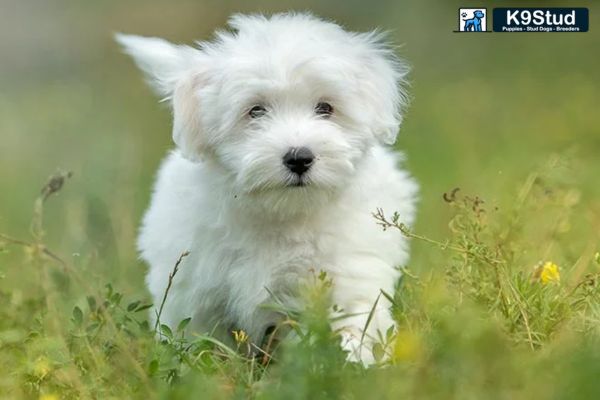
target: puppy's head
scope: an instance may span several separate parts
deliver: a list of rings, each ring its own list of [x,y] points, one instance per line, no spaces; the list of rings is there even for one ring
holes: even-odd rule
[[[171,102],[174,116],[173,139],[183,155],[191,161],[205,157],[216,160],[230,176],[234,191],[254,196],[263,195],[282,200],[319,193],[333,193],[348,185],[361,168],[361,160],[375,143],[392,144],[395,140],[405,100],[402,84],[406,69],[394,56],[379,33],[350,33],[335,24],[305,14],[278,14],[270,17],[235,15],[229,22],[232,31],[217,32],[214,41],[198,43],[198,48],[173,45],[161,39],[120,35],[116,38],[146,74],[150,83],[159,94]]]

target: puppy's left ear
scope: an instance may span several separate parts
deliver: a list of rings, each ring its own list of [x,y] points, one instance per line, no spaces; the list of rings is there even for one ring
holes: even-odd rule
[[[365,52],[364,56],[366,76],[362,83],[362,94],[365,100],[364,104],[371,108],[371,127],[373,134],[381,143],[391,145],[395,143],[399,128],[401,124],[404,110],[408,102],[408,97],[406,91],[406,77],[410,68],[396,56],[393,50],[385,41],[386,35],[377,31],[367,33],[357,36],[363,41]]]
[[[172,44],[164,39],[120,34],[116,34],[115,39],[134,60],[137,65],[144,73],[149,84],[162,99],[171,101],[173,109],[173,139],[183,156],[193,161],[198,160],[206,142],[200,122],[199,107],[199,102],[196,96],[203,64],[205,64],[202,51],[188,46]]]

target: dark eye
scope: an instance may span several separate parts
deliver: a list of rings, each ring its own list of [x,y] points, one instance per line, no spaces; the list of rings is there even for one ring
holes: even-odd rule
[[[267,113],[267,110],[264,106],[260,105],[255,105],[249,110],[248,115],[252,118],[259,118],[263,116]]]
[[[325,102],[320,102],[316,105],[315,109],[315,113],[318,115],[322,116],[327,117],[331,116],[333,112],[333,108],[329,103]]]

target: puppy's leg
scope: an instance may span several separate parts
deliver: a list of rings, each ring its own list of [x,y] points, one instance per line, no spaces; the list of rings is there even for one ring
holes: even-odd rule
[[[346,258],[346,263],[333,274],[333,301],[341,311],[336,316],[333,323],[333,328],[341,331],[342,341],[342,346],[348,353],[348,360],[359,362],[369,365],[375,362],[372,349],[374,344],[380,341],[380,334],[384,337],[387,330],[395,325],[390,313],[390,302],[381,294],[382,290],[389,294],[393,294],[394,286],[400,275],[399,271],[381,260],[374,257],[363,257],[350,260]]]

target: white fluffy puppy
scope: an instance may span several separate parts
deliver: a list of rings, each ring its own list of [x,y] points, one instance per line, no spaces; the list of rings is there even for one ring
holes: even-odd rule
[[[370,324],[367,317],[382,289],[392,294],[399,275],[398,266],[408,261],[407,241],[393,230],[383,231],[371,215],[378,207],[399,213],[404,223],[413,223],[417,186],[408,174],[397,167],[400,158],[385,147],[395,142],[405,100],[402,84],[406,70],[377,32],[353,33],[308,14],[283,13],[267,17],[259,15],[234,15],[229,22],[231,31],[218,31],[213,41],[198,43],[198,48],[174,45],[162,39],[120,35],[116,38],[146,74],[151,85],[173,105],[173,137],[177,147],[161,165],[150,207],[143,220],[138,247],[151,268],[146,281],[157,305],[161,301],[174,263],[182,252],[189,251],[174,281],[160,319],[171,326],[190,316],[189,332],[212,332],[225,340],[234,329],[244,329],[254,343],[261,343],[266,332],[281,318],[262,304],[272,303],[272,296],[294,303],[298,285],[314,271],[325,271],[333,281],[332,302],[352,317],[334,321],[334,328],[342,331],[342,344],[353,361],[373,362],[372,345],[378,334],[393,325],[388,304],[382,296]]]

